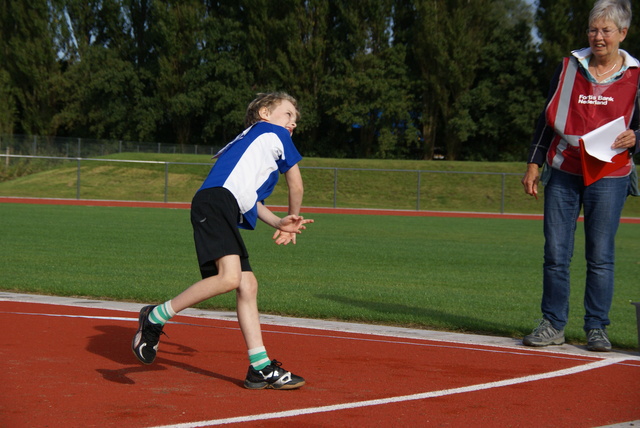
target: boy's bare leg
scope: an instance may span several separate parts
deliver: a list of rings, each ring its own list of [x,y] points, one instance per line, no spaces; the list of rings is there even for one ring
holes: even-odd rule
[[[218,275],[203,279],[195,283],[177,296],[171,300],[171,306],[176,313],[215,296],[229,292],[239,287],[243,276],[241,269],[239,256],[235,255],[229,255],[221,258],[216,261],[218,271]]]
[[[263,342],[257,302],[258,282],[253,272],[242,272],[242,279],[236,292],[237,304],[237,312],[239,324],[248,349],[252,349],[263,346]]]
[[[241,284],[237,291],[237,311],[239,323],[249,352],[250,367],[244,382],[245,389],[297,389],[306,384],[304,379],[282,368],[282,363],[274,360],[264,362],[269,359],[265,347],[264,349],[257,303],[258,284],[253,272],[243,272]]]
[[[239,324],[248,350],[263,346],[263,342],[257,304],[257,295],[258,285],[257,280],[253,272],[241,272],[240,257],[236,255],[221,257],[217,262],[219,274],[197,282],[171,300],[171,306],[176,313],[215,296],[237,289],[237,312]]]

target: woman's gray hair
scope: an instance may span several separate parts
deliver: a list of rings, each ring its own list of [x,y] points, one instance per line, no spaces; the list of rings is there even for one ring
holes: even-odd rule
[[[601,19],[613,21],[618,28],[618,29],[629,28],[631,23],[632,13],[630,0],[597,0],[590,13],[589,20],[590,25],[596,21]]]

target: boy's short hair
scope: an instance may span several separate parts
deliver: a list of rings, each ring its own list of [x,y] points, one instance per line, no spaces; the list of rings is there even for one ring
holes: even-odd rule
[[[296,120],[300,120],[300,113],[298,110],[296,99],[284,92],[273,92],[271,93],[258,93],[257,96],[248,106],[245,117],[245,127],[249,127],[262,120],[259,113],[260,109],[264,107],[268,108],[270,112],[284,100],[286,100],[292,103],[296,110]]]

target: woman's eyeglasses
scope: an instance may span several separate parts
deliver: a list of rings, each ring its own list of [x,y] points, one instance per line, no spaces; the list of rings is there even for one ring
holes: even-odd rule
[[[618,31],[617,27],[612,29],[610,28],[598,29],[594,28],[590,28],[586,30],[586,32],[588,36],[593,38],[597,37],[598,33],[601,33],[603,38],[607,39],[611,37],[612,36],[614,32]]]

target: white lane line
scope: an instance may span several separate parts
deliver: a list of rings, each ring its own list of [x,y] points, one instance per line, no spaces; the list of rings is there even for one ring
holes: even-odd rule
[[[340,333],[351,333],[364,336],[402,338],[444,344],[443,348],[454,343],[456,349],[465,344],[468,349],[490,353],[489,349],[497,349],[499,353],[513,354],[540,355],[551,358],[570,359],[579,359],[575,356],[593,358],[593,353],[586,350],[584,346],[566,344],[552,349],[524,347],[519,340],[512,338],[435,331],[423,329],[413,329],[397,327],[356,324],[341,322],[306,319],[260,314],[264,329],[267,325],[295,329],[299,328]],[[27,303],[77,307],[116,311],[136,314],[136,319],[131,321],[137,321],[137,314],[140,309],[140,303],[88,300],[51,296],[30,295],[5,292],[0,292],[0,302]],[[216,320],[228,322],[237,322],[234,313],[227,311],[218,311],[187,309],[179,315],[199,319]],[[640,353],[616,350],[607,356],[598,356],[598,358],[624,358],[630,362],[640,361]],[[294,334],[291,332],[287,333],[263,329],[263,332],[282,334]],[[231,329],[233,328],[217,326],[214,328]],[[474,349],[480,345],[483,349]],[[214,326],[201,326],[212,328]]]
[[[152,428],[191,428],[204,427],[236,423],[261,421],[305,415],[336,411],[404,402],[478,391],[495,388],[570,375],[600,368],[624,361],[623,359],[607,359],[556,371],[475,385],[416,394],[342,404],[307,408],[245,416],[169,425],[157,426]]]
[[[327,339],[350,340],[362,342],[368,342],[399,345],[405,345],[421,347],[430,347],[442,349],[465,350],[477,352],[482,352],[495,353],[505,355],[532,356],[542,356],[546,358],[553,358],[567,360],[583,361],[587,358],[596,358],[591,356],[570,355],[562,354],[555,354],[548,352],[541,353],[539,349],[520,349],[516,351],[507,349],[500,347],[483,346],[482,344],[463,344],[459,343],[452,345],[446,345],[446,343],[456,343],[426,338],[414,338],[417,342],[404,341],[401,337],[395,340],[375,339],[367,337],[356,337],[306,333],[302,333],[291,331],[279,331],[262,328],[263,333],[282,334],[286,335],[312,337]],[[111,320],[134,322],[138,323],[138,318],[107,316],[35,313],[0,311],[0,314],[10,314],[35,316],[58,317],[90,319]],[[182,325],[225,330],[240,330],[239,327],[212,326],[200,324],[171,321],[166,325]],[[602,355],[597,358],[610,358],[620,360],[617,356],[611,357]],[[305,328],[301,327],[289,326],[290,329]],[[217,320],[225,322],[238,322],[229,320]],[[361,334],[363,333],[345,332],[349,334]],[[383,337],[387,335],[379,335]]]
[[[0,311],[0,314],[28,315],[35,316],[59,317],[72,318],[94,319],[107,320],[130,321],[134,321],[138,322],[137,318],[134,319],[130,317],[124,317],[102,316],[75,315],[65,314],[54,314],[36,313],[14,312],[4,311]]]

